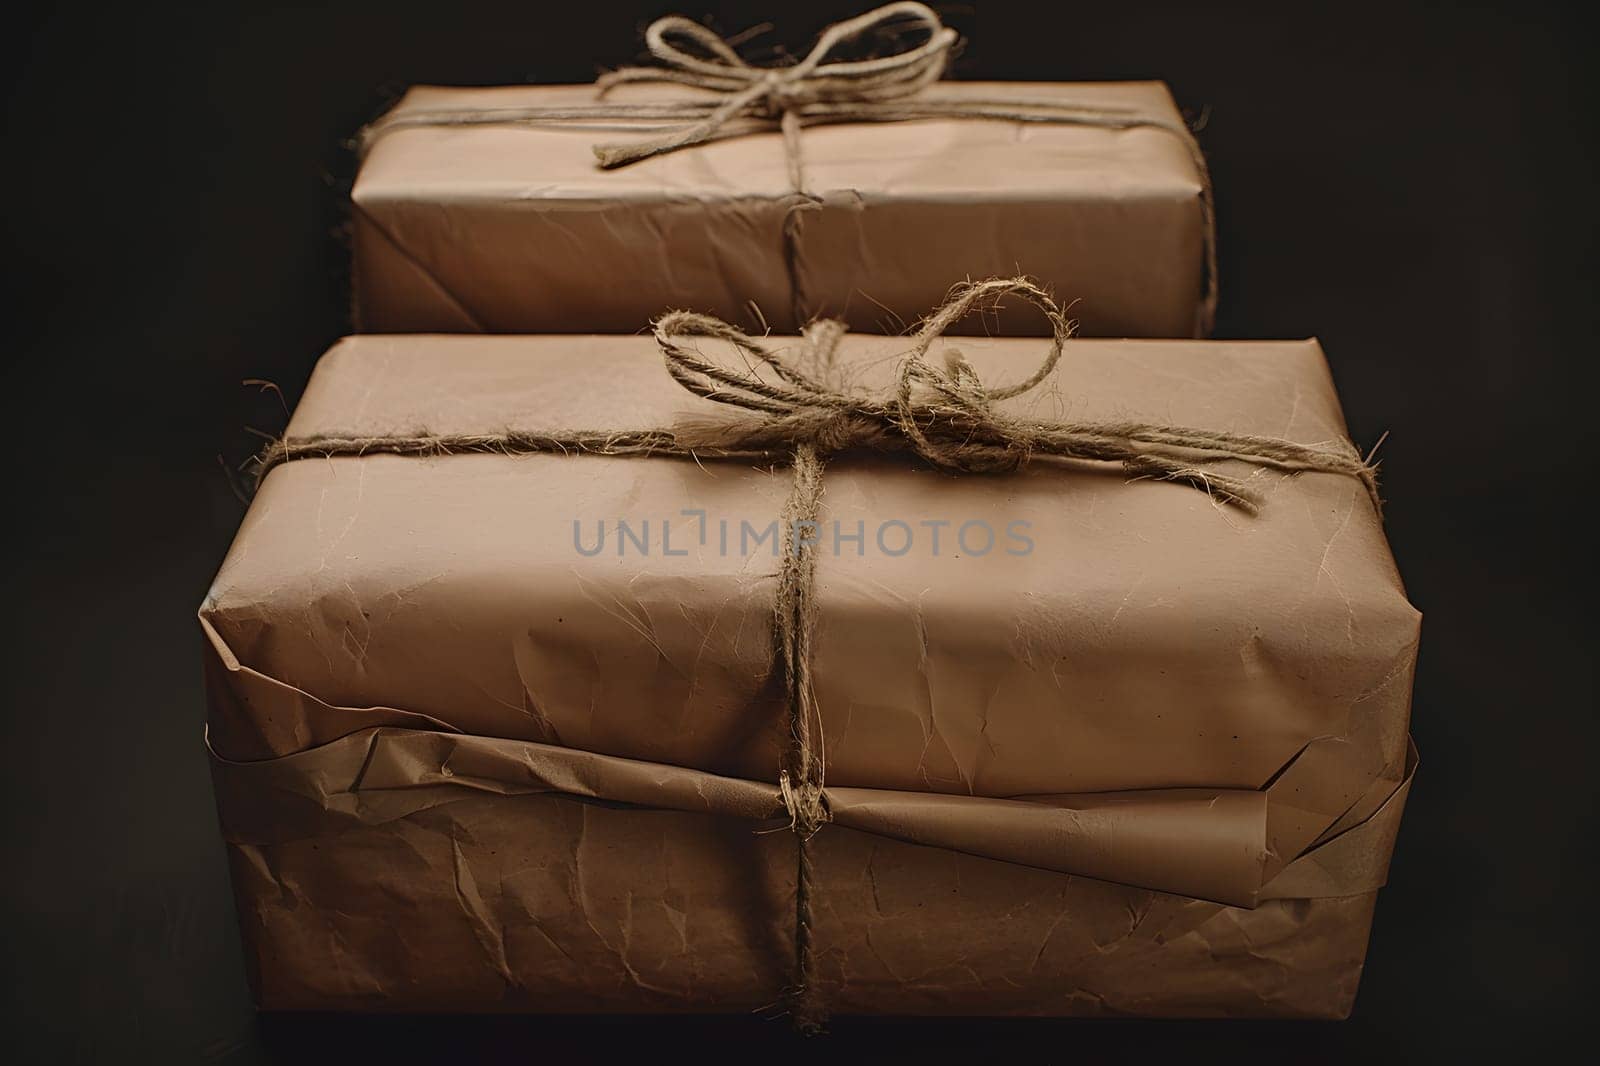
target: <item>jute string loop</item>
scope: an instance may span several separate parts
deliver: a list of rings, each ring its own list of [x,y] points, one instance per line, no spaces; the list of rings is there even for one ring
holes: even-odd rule
[[[1046,421],[1002,413],[995,404],[1035,390],[1056,371],[1072,326],[1047,292],[1027,278],[1011,278],[965,284],[920,324],[899,367],[895,388],[880,396],[840,388],[770,344],[712,316],[676,311],[659,318],[654,329],[670,375],[687,391],[754,416],[733,420],[685,420],[673,430],[678,447],[715,454],[771,454],[806,443],[822,454],[845,451],[912,452],[936,466],[958,473],[1004,473],[1039,458],[1120,463],[1131,476],[1157,478],[1190,485],[1223,502],[1253,512],[1263,499],[1249,478],[1215,468],[1217,461],[1235,460],[1288,472],[1325,471],[1359,478],[1377,506],[1376,472],[1350,447],[1304,445],[1277,438],[1134,421],[1110,423]],[[1043,360],[1024,381],[990,389],[957,350],[946,350],[942,369],[929,361],[930,348],[954,322],[1006,296],[1020,297],[1046,316],[1052,338]],[[706,338],[728,342],[746,357],[751,367],[724,367],[701,354],[695,342]],[[834,344],[843,328],[830,322]]]
[[[626,67],[602,75],[596,83],[600,99],[590,104],[477,109],[413,108],[388,114],[363,129],[357,141],[363,154],[380,137],[399,129],[430,126],[524,125],[554,122],[650,123],[663,126],[661,132],[633,141],[596,143],[594,151],[600,167],[611,168],[775,125],[782,136],[789,179],[796,198],[784,224],[785,253],[796,318],[807,318],[795,259],[803,213],[821,204],[807,188],[801,152],[803,127],[809,124],[964,119],[1086,126],[1113,130],[1156,129],[1178,138],[1199,174],[1203,281],[1194,328],[1198,336],[1211,334],[1219,298],[1214,198],[1209,167],[1191,131],[1180,121],[1127,108],[1090,106],[1037,97],[940,94],[930,90],[943,76],[960,37],[927,5],[903,0],[827,27],[807,56],[791,66],[763,67],[747,63],[730,42],[682,15],[659,18],[645,31],[647,50],[662,65]],[[843,45],[892,29],[927,38],[902,50],[867,59],[846,61],[829,58]],[[620,85],[679,84],[705,92],[707,99],[617,103],[605,97]]]
[[[713,140],[736,118],[751,117],[779,122],[784,136],[791,182],[797,192],[805,193],[799,138],[801,110],[818,104],[837,120],[852,117],[853,110],[912,96],[944,75],[949,54],[959,38],[929,7],[917,2],[896,2],[826,28],[808,55],[792,66],[769,68],[748,64],[729,43],[698,23],[678,15],[659,19],[646,30],[647,48],[664,67],[627,67],[602,75],[596,82],[602,96],[620,84],[669,82],[711,91],[724,97],[704,119],[638,142],[597,144],[594,151],[602,167],[612,167]],[[840,46],[905,21],[913,31],[926,30],[927,40],[907,50],[866,60],[828,61]],[[695,43],[709,58],[698,57],[672,44],[673,37]]]
[[[547,452],[706,458],[753,458],[790,464],[793,485],[783,511],[784,545],[774,604],[774,645],[786,695],[788,740],[778,779],[778,796],[797,845],[793,978],[783,1000],[797,1027],[810,1033],[822,1028],[827,1014],[818,984],[814,910],[813,838],[830,820],[825,783],[825,750],[812,676],[818,534],[826,457],[846,451],[909,452],[938,467],[960,474],[1001,474],[1042,459],[1119,463],[1131,477],[1167,480],[1199,489],[1224,504],[1254,512],[1263,498],[1247,478],[1214,467],[1227,459],[1290,473],[1314,471],[1356,477],[1379,507],[1375,469],[1350,446],[1310,446],[1270,437],[1138,422],[1057,423],[1010,415],[997,405],[1035,390],[1056,372],[1072,327],[1050,295],[1025,277],[965,283],[922,322],[898,368],[893,387],[876,395],[845,386],[834,356],[845,329],[838,321],[815,321],[804,333],[801,345],[780,348],[709,315],[672,311],[653,326],[668,374],[690,393],[743,412],[733,419],[692,418],[662,429],[380,437],[337,435],[275,441],[259,458],[258,477],[289,460],[382,453],[421,456],[469,452],[516,454]],[[1017,383],[990,388],[958,352],[946,350],[943,368],[930,362],[930,348],[954,322],[1005,297],[1020,297],[1047,317],[1052,339],[1039,366]],[[700,353],[700,340],[728,341],[745,357],[744,366],[727,366]]]

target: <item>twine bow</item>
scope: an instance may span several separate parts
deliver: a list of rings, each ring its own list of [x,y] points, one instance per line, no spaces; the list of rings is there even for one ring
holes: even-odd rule
[[[700,120],[673,131],[638,142],[595,145],[594,151],[602,166],[613,167],[715,139],[731,121],[744,116],[779,121],[787,145],[793,183],[797,190],[804,186],[798,159],[801,109],[837,117],[870,114],[870,106],[911,96],[941,78],[958,36],[925,4],[898,1],[826,28],[808,55],[790,67],[759,67],[746,62],[728,42],[700,24],[679,15],[657,19],[646,31],[646,48],[664,67],[627,67],[602,75],[596,82],[602,96],[618,85],[632,83],[677,83],[724,94],[727,98]],[[927,33],[927,40],[906,50],[869,59],[850,61],[828,59],[840,46],[906,19]],[[697,56],[673,44],[674,37],[694,43],[706,54]]]
[[[1004,473],[1041,457],[1119,463],[1133,477],[1152,477],[1191,485],[1226,503],[1254,512],[1263,498],[1246,478],[1215,469],[1217,461],[1235,460],[1288,472],[1321,470],[1357,477],[1378,505],[1375,471],[1352,449],[1303,445],[1278,438],[1141,422],[1063,423],[1011,416],[995,405],[1034,390],[1054,373],[1073,328],[1049,294],[1027,278],[993,279],[961,286],[920,325],[900,366],[895,387],[882,395],[859,394],[831,382],[832,353],[844,331],[839,322],[817,322],[807,331],[804,357],[816,370],[717,318],[690,312],[672,312],[658,320],[654,330],[670,375],[689,392],[758,416],[746,419],[681,422],[673,432],[679,446],[716,452],[776,452],[804,444],[822,455],[848,450],[909,451],[948,471],[971,474]],[[947,349],[942,369],[929,360],[930,347],[955,322],[1005,296],[1019,296],[1045,314],[1053,337],[1045,357],[1029,377],[1013,385],[988,388],[958,350]],[[706,358],[693,343],[702,337],[730,342],[756,366],[769,368],[771,379],[750,368],[728,368]]]

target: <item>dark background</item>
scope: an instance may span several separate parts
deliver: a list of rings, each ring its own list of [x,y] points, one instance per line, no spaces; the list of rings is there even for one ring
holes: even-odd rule
[[[826,1043],[798,1044],[781,1025],[753,1020],[622,1022],[255,1018],[245,985],[203,750],[196,608],[242,514],[217,458],[236,463],[254,444],[240,426],[282,429],[283,410],[240,380],[271,378],[294,400],[319,352],[346,327],[340,198],[354,166],[341,142],[409,82],[582,81],[637,56],[639,29],[671,3],[422,3],[387,0],[320,10],[284,5],[22,7],[8,14],[4,164],[7,494],[3,865],[6,1027],[1,1041],[51,1061],[434,1061],[719,1052],[755,1058],[1087,1056],[1091,1061],[1199,1055],[1294,1061],[1538,1047],[1583,1017],[1582,983],[1591,956],[1595,631],[1591,615],[1596,189],[1588,39],[1579,13],[1535,0],[1495,7],[1451,4],[1090,3],[939,5],[969,40],[957,77],[1040,79],[1166,78],[1183,106],[1209,115],[1200,137],[1216,172],[1224,269],[1220,337],[1321,337],[1358,441],[1384,444],[1389,533],[1413,599],[1426,614],[1413,728],[1423,756],[1353,1020],[1343,1024],[843,1022]],[[821,26],[870,2],[686,4],[680,9],[732,32],[774,17],[776,40],[802,50]]]

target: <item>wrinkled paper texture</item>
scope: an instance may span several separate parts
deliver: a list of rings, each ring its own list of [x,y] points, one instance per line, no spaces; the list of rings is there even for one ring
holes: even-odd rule
[[[816,314],[842,318],[862,332],[897,333],[943,301],[954,279],[1028,273],[1067,300],[1083,334],[1093,336],[1193,336],[1202,283],[1202,180],[1183,142],[1167,130],[965,119],[808,126],[801,134],[808,199],[792,187],[781,136],[762,131],[695,146],[608,171],[596,167],[593,144],[646,136],[650,128],[568,120],[535,124],[399,128],[375,141],[352,190],[356,319],[369,332],[634,333],[665,309],[690,308],[745,325],[789,332]],[[1043,99],[1093,109],[1121,109],[1182,123],[1163,83],[951,83],[936,86],[940,97]],[[492,88],[415,88],[397,106],[396,115],[420,109],[580,107],[596,101],[594,86],[524,86]],[[678,86],[622,86],[606,100],[628,102],[693,95]],[[1038,334],[1041,323],[1019,317],[1008,328]]]
[[[869,525],[865,550],[819,551],[815,667],[834,822],[816,837],[823,981],[836,1009],[850,1013],[1340,1015],[1348,1010],[1412,768],[1406,733],[1418,628],[1363,487],[1335,474],[1256,474],[1268,502],[1255,518],[1222,507],[1198,492],[1081,464],[1041,462],[1015,475],[950,477],[901,458],[836,458],[825,471],[822,524]],[[738,463],[595,455],[472,455],[298,460],[268,475],[203,608],[217,790],[260,999],[268,1007],[557,1010],[747,1009],[777,1000],[791,953],[793,852],[775,785],[785,715],[770,683],[775,557],[719,549],[717,522],[771,523],[788,493],[787,472]],[[351,337],[322,360],[290,428],[290,436],[648,429],[718,408],[673,386],[650,337]],[[1071,341],[1052,387],[1006,404],[1041,418],[1162,421],[1324,442],[1345,434],[1327,370],[1315,342],[1104,342]],[[960,350],[991,385],[1024,378],[1044,352],[1041,340],[960,338]],[[964,552],[951,530],[970,519],[1029,522],[1032,553]],[[904,340],[847,336],[839,356],[861,388],[886,382]],[[942,551],[878,552],[871,525],[949,520]],[[577,551],[573,522],[590,542],[599,519],[652,521],[654,553],[610,537],[596,556]],[[666,553],[659,523],[671,519],[681,539]]]

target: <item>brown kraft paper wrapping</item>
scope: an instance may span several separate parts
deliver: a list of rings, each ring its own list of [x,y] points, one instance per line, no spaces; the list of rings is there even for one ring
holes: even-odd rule
[[[809,125],[800,132],[808,196],[795,192],[782,136],[760,131],[701,144],[605,171],[596,165],[594,145],[624,137],[615,124],[569,120],[499,125],[397,127],[373,140],[352,192],[356,323],[369,332],[632,332],[665,307],[693,307],[750,328],[762,323],[787,333],[817,314],[838,317],[860,332],[898,332],[945,297],[953,278],[1026,273],[1076,300],[1071,309],[1082,335],[1184,338],[1196,334],[1204,277],[1203,179],[1184,140],[1169,130],[967,118]],[[940,99],[1049,101],[1091,112],[1125,112],[1183,126],[1163,83],[939,83]],[[415,87],[384,120],[404,120],[409,112],[593,106],[594,85],[479,88]],[[680,87],[623,85],[605,97],[619,104],[701,98]],[[1020,316],[988,326],[1035,332],[1037,321]]]
[[[1349,1010],[1413,764],[1406,733],[1418,627],[1363,486],[1338,474],[1255,474],[1266,504],[1251,517],[1190,490],[1081,464],[1039,462],[1012,475],[951,477],[900,457],[839,457],[826,468],[822,525],[867,526],[865,547],[818,553],[814,661],[832,821],[813,838],[818,989],[836,1013],[1088,1014],[1341,1016]],[[718,547],[718,522],[766,527],[785,503],[787,472],[731,462],[561,454],[311,459],[269,473],[203,608],[214,772],[256,992],[264,1008],[571,1011],[750,1010],[777,1003],[792,975],[794,852],[776,783],[785,717],[770,685],[776,558]],[[291,438],[657,427],[715,406],[675,388],[650,337],[371,337],[348,338],[323,358],[288,431]],[[1039,417],[1170,422],[1319,443],[1344,437],[1342,418],[1315,342],[1078,341],[1069,343],[1054,386],[1004,404]],[[1041,341],[962,338],[961,351],[986,381],[1003,385],[1036,366]],[[966,520],[1026,521],[1033,551],[972,553],[950,538]],[[948,521],[943,548],[884,554],[872,531],[885,520]],[[839,357],[865,385],[891,372],[896,340],[846,336]],[[580,554],[600,518],[651,522],[651,552],[610,533],[599,555]]]

